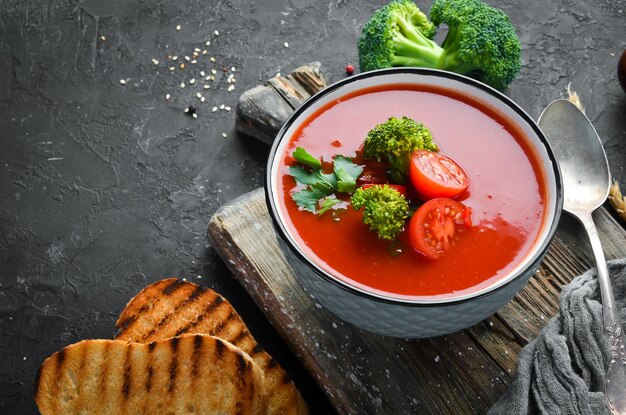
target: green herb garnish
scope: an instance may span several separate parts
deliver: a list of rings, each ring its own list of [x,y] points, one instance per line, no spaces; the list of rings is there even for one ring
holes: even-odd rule
[[[353,193],[356,188],[356,180],[363,170],[362,166],[354,164],[350,158],[339,155],[333,159],[333,173],[324,173],[321,160],[311,155],[303,147],[297,147],[292,155],[300,165],[289,167],[289,172],[299,184],[307,185],[305,189],[292,193],[292,199],[303,209],[320,215],[326,212],[341,201],[336,198],[336,193]],[[335,194],[335,197],[328,197]]]

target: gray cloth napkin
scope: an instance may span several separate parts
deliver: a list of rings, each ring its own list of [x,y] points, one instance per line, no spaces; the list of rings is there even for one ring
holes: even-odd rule
[[[519,356],[516,374],[507,391],[488,413],[489,415],[504,414],[508,415],[525,414],[583,414],[598,415],[609,414],[604,398],[603,387],[610,356],[609,346],[602,336],[602,310],[595,268],[577,277],[562,290],[560,298],[560,309],[558,314],[548,322],[538,337],[523,348]],[[609,270],[613,284],[614,293],[622,322],[622,330],[626,330],[626,259],[609,261]]]

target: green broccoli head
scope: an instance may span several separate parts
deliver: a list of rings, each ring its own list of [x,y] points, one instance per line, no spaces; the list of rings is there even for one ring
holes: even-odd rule
[[[444,54],[440,68],[464,74],[477,73],[481,80],[497,89],[505,89],[520,71],[521,44],[515,30],[509,18],[505,13],[486,4],[479,0],[435,0],[430,12],[430,18],[435,25],[447,24],[448,28],[448,33],[442,44]]]
[[[376,185],[365,188],[361,187],[356,190],[352,197],[351,204],[355,210],[359,210],[363,207],[363,222],[369,227],[370,231],[375,231],[380,239],[393,240],[404,230],[405,222],[408,216],[409,205],[405,197],[397,190],[387,185]]]
[[[360,67],[362,71],[366,71],[397,66],[419,66],[434,58],[429,56],[432,48],[437,54],[439,48],[432,39],[436,31],[435,27],[424,13],[420,11],[412,0],[395,0],[387,5],[375,11],[363,28],[362,33],[358,41]]]
[[[368,133],[363,146],[364,157],[369,160],[375,160],[389,165],[389,174],[394,183],[405,183],[408,176],[410,159],[413,152],[422,149],[434,151],[439,151],[438,147],[434,142],[430,130],[422,124],[404,116],[400,118],[390,117],[387,121],[376,126]]]

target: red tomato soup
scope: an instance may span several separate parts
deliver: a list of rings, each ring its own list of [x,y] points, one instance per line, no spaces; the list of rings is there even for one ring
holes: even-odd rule
[[[448,297],[452,294],[467,294],[491,284],[518,265],[531,248],[539,233],[544,216],[546,192],[541,168],[528,143],[510,121],[486,106],[444,89],[410,89],[399,85],[395,87],[365,89],[327,105],[311,116],[291,138],[282,157],[277,198],[288,228],[305,253],[318,265],[334,276],[366,291],[403,298]],[[407,116],[429,127],[441,152],[453,157],[469,174],[470,186],[457,200],[472,208],[472,228],[463,233],[459,241],[436,260],[426,258],[410,247],[406,230],[394,243],[380,239],[362,223],[362,214],[351,207],[337,215],[329,213],[320,216],[301,210],[291,198],[291,193],[300,189],[287,170],[295,161],[291,155],[298,146],[304,147],[310,154],[328,161],[339,154],[354,158],[369,130],[391,117]],[[399,247],[403,252],[394,256],[389,252]]]

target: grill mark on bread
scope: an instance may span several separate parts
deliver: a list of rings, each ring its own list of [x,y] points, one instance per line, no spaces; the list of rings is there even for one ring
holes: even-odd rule
[[[257,342],[255,346],[252,350],[250,354],[252,356],[253,356],[260,353],[264,351],[263,347],[259,344]]]
[[[216,336],[226,327],[228,323],[236,317],[236,313],[232,309],[229,314],[225,319],[221,321],[216,325],[214,330],[209,334]]]
[[[278,364],[278,362],[272,357],[270,357],[266,367],[269,369],[271,369],[277,366]]]
[[[198,375],[199,364],[201,359],[201,354],[202,350],[201,350],[203,342],[203,336],[199,335],[195,335],[194,338],[193,349],[191,358],[192,362],[192,383]]]
[[[152,386],[153,368],[153,351],[156,346],[156,342],[152,342],[148,344],[148,349],[149,353],[148,360],[147,374],[145,387],[147,392],[150,392]]]
[[[246,369],[248,369],[248,363],[243,356],[242,352],[238,352],[236,356],[236,360],[237,380],[240,386],[237,390],[241,396],[243,395],[248,387],[246,380]],[[239,401],[238,403],[237,408],[237,415],[243,415],[243,408]]]
[[[124,332],[131,326],[131,324],[135,322],[139,313],[136,315],[132,315],[121,321],[117,324],[116,329],[114,336],[114,337],[118,337]]]
[[[129,395],[131,384],[131,369],[130,352],[129,348],[126,348],[125,353],[123,376],[124,379],[122,389],[123,395],[125,400],[127,400]]]
[[[172,352],[172,359],[170,364],[169,373],[169,384],[168,391],[171,392],[175,389],[178,367],[178,352],[179,338],[175,337],[171,339],[170,344]]]
[[[153,369],[151,361],[150,363],[147,370],[146,384],[145,384],[147,393],[148,392],[150,392],[152,385],[152,383]]]
[[[237,353],[237,372],[240,378],[243,379],[245,374],[245,373],[248,363],[245,359],[241,353]]]
[[[247,330],[244,328],[242,328],[238,334],[233,337],[230,341],[233,344],[238,346],[238,343],[247,337],[249,334],[248,330]]]
[[[105,395],[105,389],[107,382],[109,367],[110,359],[108,358],[110,343],[103,343],[103,361],[101,370],[102,372],[98,386],[97,391],[98,391],[98,395],[102,400]]]
[[[221,359],[223,352],[226,346],[222,340],[218,338],[216,338],[215,341],[215,354],[218,359]]]
[[[185,333],[189,331],[195,327],[199,324],[209,315],[221,304],[224,303],[224,299],[221,296],[217,295],[206,307],[203,313],[196,316],[194,320],[190,322],[176,331],[175,336],[178,336]],[[203,291],[209,295],[213,295],[215,293],[209,290],[205,289]]]
[[[154,295],[149,299],[150,301],[140,307],[135,314],[131,314],[123,319],[116,322],[115,327],[114,338],[118,338],[124,333],[137,321],[138,317],[150,310],[152,306],[152,302],[155,296]],[[165,289],[172,285],[176,282],[176,278],[171,279],[163,280],[152,285],[157,286],[167,284],[169,285]],[[128,305],[123,311],[120,318],[126,314],[127,314],[126,309]],[[163,292],[164,290],[159,291]]]
[[[62,348],[62,350],[56,353],[55,356],[56,369],[55,370],[55,383],[54,381],[56,396],[60,396],[61,381],[62,370],[65,359],[66,350]],[[55,404],[55,412],[57,412],[59,408],[60,402],[56,401]]]
[[[199,296],[207,290],[197,284],[195,288],[189,296],[174,307],[172,311],[164,315],[160,321],[149,331],[141,336],[144,340],[150,337],[159,330],[172,319],[172,317],[179,313],[180,309],[197,300]],[[183,284],[188,284],[179,280],[175,280],[179,283],[176,286],[179,288],[183,286]],[[164,291],[168,289],[168,286]]]
[[[178,279],[174,279],[170,284],[163,289],[162,293],[166,295],[170,295],[178,289],[182,287],[183,283],[183,281]]]
[[[83,347],[81,349],[81,357],[77,377],[79,379],[84,379],[84,371],[87,364],[87,359],[86,357],[88,354],[89,343],[83,343]],[[78,400],[74,408],[73,408],[76,413],[81,413],[83,408],[84,404],[83,400]],[[79,382],[79,391],[81,386]]]

